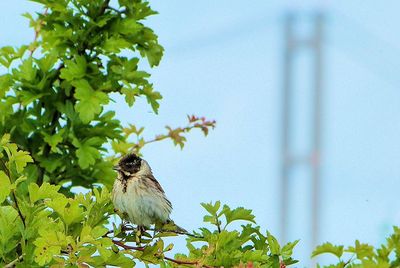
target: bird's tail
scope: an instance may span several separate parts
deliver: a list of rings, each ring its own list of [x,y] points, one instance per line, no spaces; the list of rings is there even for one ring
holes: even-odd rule
[[[184,234],[189,233],[185,229],[177,225],[173,220],[169,219],[162,227],[163,230],[177,232],[175,233],[180,233]]]
[[[185,235],[197,238],[203,238],[200,236],[198,236],[194,234],[190,233],[185,229],[177,225],[174,221],[169,219],[169,220],[162,225],[161,228],[158,228],[159,231],[164,232],[173,232],[173,233]]]

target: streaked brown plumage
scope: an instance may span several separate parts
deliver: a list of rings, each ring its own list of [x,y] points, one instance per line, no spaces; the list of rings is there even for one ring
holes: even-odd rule
[[[134,154],[128,154],[121,159],[115,168],[118,172],[118,176],[115,181],[112,193],[112,198],[115,209],[126,215],[129,221],[141,227],[148,227],[152,224],[159,223],[163,224],[170,221],[170,214],[172,210],[171,202],[167,198],[164,191],[159,183],[153,175],[150,167],[146,161]]]

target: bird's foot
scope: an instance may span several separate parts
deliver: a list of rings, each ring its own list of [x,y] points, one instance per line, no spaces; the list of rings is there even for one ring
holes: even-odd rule
[[[139,246],[141,244],[141,240],[142,234],[144,234],[146,231],[146,227],[144,226],[139,226],[138,224],[136,231],[136,244]]]

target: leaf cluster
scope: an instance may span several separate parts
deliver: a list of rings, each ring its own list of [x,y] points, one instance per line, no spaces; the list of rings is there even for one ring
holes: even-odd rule
[[[169,126],[164,127],[167,129],[167,133],[157,135],[151,139],[146,139],[143,134],[145,128],[143,127],[138,128],[137,126],[131,124],[127,127],[123,128],[123,131],[125,139],[123,141],[119,140],[114,140],[112,143],[112,147],[115,152],[124,155],[132,151],[140,155],[140,152],[143,147],[148,144],[161,141],[168,139],[172,140],[175,146],[179,146],[182,150],[187,140],[185,134],[189,132],[194,129],[200,129],[205,136],[207,136],[210,129],[214,129],[216,124],[215,120],[208,120],[203,117],[200,118],[196,116],[192,115],[193,116],[187,116],[188,122],[185,127],[181,127],[173,128]]]
[[[298,262],[291,257],[293,249],[299,241],[290,242],[283,246],[281,246],[275,237],[270,232],[262,232],[259,226],[256,225],[255,218],[251,210],[240,207],[233,209],[226,205],[221,206],[220,200],[214,203],[202,203],[208,214],[204,216],[204,222],[211,224],[212,228],[201,227],[194,237],[187,238],[187,247],[189,251],[188,255],[178,254],[175,257],[180,260],[189,261],[196,261],[199,266],[212,267],[242,267],[249,264],[253,267],[285,267]],[[244,223],[239,229],[232,228],[232,224],[238,222]]]
[[[156,12],[151,9],[147,1],[133,1],[119,0],[112,3],[108,0],[33,0],[43,6],[45,11],[36,15],[24,14],[30,21],[30,26],[35,30],[35,40],[30,44],[16,48],[8,46],[0,48],[0,64],[6,71],[0,78],[0,134],[10,133],[12,141],[25,151],[29,151],[36,164],[30,166],[27,171],[29,181],[39,183],[47,182],[54,184],[89,187],[96,182],[110,186],[115,175],[111,170],[113,164],[104,157],[107,153],[107,146],[111,141],[124,142],[124,137],[120,121],[116,119],[114,112],[105,110],[105,106],[111,101],[111,92],[125,96],[126,101],[131,107],[137,98],[144,97],[157,114],[161,94],[153,89],[153,85],[149,80],[150,74],[140,68],[141,63],[145,58],[151,67],[158,65],[163,53],[163,49],[153,31],[143,23],[145,19]]]
[[[391,268],[400,267],[400,228],[395,226],[393,228],[393,233],[386,239],[386,243],[381,245],[379,248],[356,240],[354,246],[350,246],[346,248],[342,245],[334,245],[328,242],[325,243],[316,247],[312,254],[313,257],[323,254],[332,254],[336,256],[338,260],[338,263],[325,266],[319,266],[317,267],[338,268],[345,268],[343,267],[354,268],[362,267],[369,268]]]

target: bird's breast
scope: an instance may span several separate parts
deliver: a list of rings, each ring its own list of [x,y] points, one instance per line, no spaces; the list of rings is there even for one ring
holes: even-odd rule
[[[164,222],[168,219],[171,209],[162,193],[157,192],[143,181],[143,179],[135,178],[131,178],[125,182],[122,180],[117,179],[114,184],[112,196],[114,205],[115,208],[121,212],[128,214],[130,221],[137,224],[147,226],[154,222],[154,220],[158,219]]]

